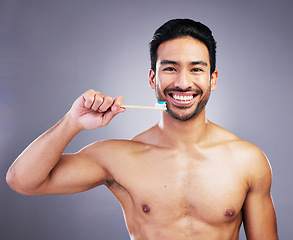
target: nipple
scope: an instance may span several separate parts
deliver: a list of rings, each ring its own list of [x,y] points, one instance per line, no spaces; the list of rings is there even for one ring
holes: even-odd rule
[[[225,216],[229,217],[233,217],[235,215],[235,211],[232,209],[228,209],[225,214]]]
[[[150,209],[148,205],[144,205],[143,204],[142,209],[144,213],[149,213],[150,211]]]

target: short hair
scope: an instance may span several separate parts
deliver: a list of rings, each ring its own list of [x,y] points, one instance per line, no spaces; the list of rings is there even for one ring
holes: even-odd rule
[[[190,19],[172,19],[167,22],[157,29],[153,36],[152,40],[149,45],[150,49],[151,68],[155,73],[156,71],[157,51],[160,45],[168,40],[172,40],[177,38],[186,37],[190,36],[191,37],[198,40],[204,44],[205,44],[209,52],[210,67],[211,75],[215,71],[216,65],[216,42],[212,34],[212,31],[205,25],[199,22],[194,21]]]

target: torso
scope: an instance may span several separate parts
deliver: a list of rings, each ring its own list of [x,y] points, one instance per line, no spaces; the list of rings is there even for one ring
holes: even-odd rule
[[[126,150],[116,158],[115,163],[106,167],[114,180],[107,185],[120,202],[123,208],[128,229],[133,240],[174,239],[178,240],[185,239],[205,239],[234,240],[239,238],[239,230],[242,219],[242,208],[248,189],[247,175],[245,158],[239,155],[239,146],[244,145],[238,137],[228,137],[226,141],[216,143],[209,146],[198,147],[193,149],[178,149],[152,144],[147,141],[143,141],[144,135],[132,141],[115,141]]]

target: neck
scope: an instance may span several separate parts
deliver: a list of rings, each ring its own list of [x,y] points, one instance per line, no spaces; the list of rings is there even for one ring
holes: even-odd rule
[[[161,131],[164,141],[168,145],[172,147],[184,148],[194,146],[198,144],[202,143],[207,139],[209,130],[209,123],[206,117],[205,109],[203,109],[198,115],[191,119],[187,121],[181,121],[175,119],[165,112],[162,113],[162,118],[159,124],[159,127]]]

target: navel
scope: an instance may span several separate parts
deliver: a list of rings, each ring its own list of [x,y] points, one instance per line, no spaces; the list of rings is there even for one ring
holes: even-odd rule
[[[225,216],[229,217],[233,217],[235,215],[235,211],[232,209],[228,209],[225,214]]]
[[[149,213],[150,211],[150,207],[148,205],[144,205],[143,204],[142,209],[144,213]]]

